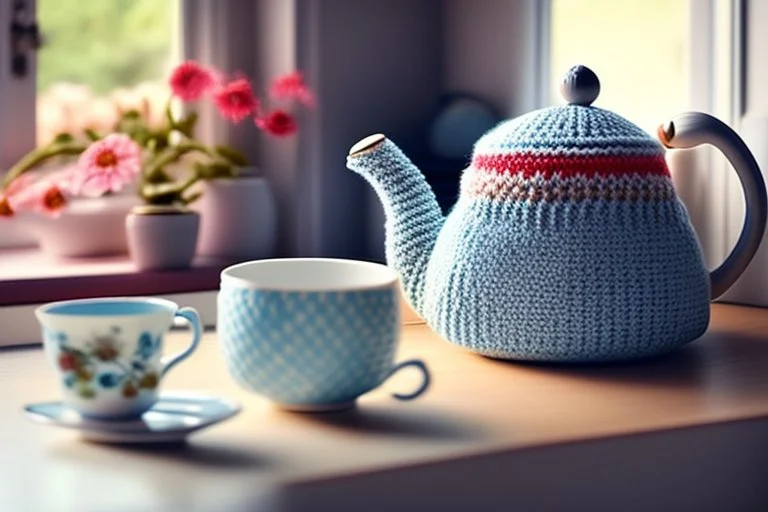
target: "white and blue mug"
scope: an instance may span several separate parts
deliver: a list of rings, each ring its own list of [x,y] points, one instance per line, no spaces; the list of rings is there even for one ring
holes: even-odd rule
[[[423,378],[420,386],[413,393],[392,395],[401,400],[413,399],[426,391],[431,378],[423,360],[411,360],[394,364],[400,331],[399,278],[395,271],[382,264],[351,260],[311,258],[293,258],[254,261],[233,265],[222,272],[218,303],[217,335],[230,375],[243,387],[264,396],[282,408],[297,411],[324,411],[344,409],[353,405],[358,397],[379,386],[399,369],[413,366],[421,371]]]
[[[180,309],[176,303],[164,299],[145,297],[125,298],[96,298],[49,303],[38,308],[34,313],[42,327],[44,351],[58,374],[65,405],[88,418],[111,420],[135,418],[150,409],[157,401],[161,381],[171,368],[189,356],[198,346],[202,332],[199,316],[193,308],[185,307]],[[172,356],[162,357],[164,336],[171,327],[175,317],[182,317],[189,323],[193,331],[191,344],[184,350]]]

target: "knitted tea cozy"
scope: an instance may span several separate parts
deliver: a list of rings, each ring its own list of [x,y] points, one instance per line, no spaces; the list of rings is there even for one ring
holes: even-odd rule
[[[675,193],[662,146],[640,128],[616,114],[590,105],[600,89],[596,77],[582,70],[575,78],[587,83],[564,90],[570,104],[542,109],[499,124],[476,143],[469,167],[462,173],[460,198],[444,221],[421,174],[388,139],[375,150],[349,158],[348,166],[372,182],[384,202],[388,225],[387,259],[401,274],[408,300],[434,330],[453,343],[488,356],[511,359],[573,362],[627,359],[656,354],[695,340],[706,330],[709,320],[709,274],[685,209]]]

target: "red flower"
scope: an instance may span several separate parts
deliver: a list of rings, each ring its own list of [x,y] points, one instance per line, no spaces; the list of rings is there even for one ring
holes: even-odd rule
[[[59,355],[58,362],[60,368],[65,371],[70,371],[75,369],[77,365],[76,357],[72,353],[68,352],[64,352]]]
[[[276,78],[272,83],[270,89],[270,95],[276,99],[296,99],[305,105],[311,107],[315,105],[314,95],[304,81],[303,75],[299,72],[294,72]]]
[[[265,116],[256,118],[255,122],[258,127],[272,135],[277,136],[285,136],[293,134],[298,130],[298,126],[294,117],[282,110],[275,110]]]
[[[14,211],[10,204],[10,203],[7,197],[2,197],[0,200],[0,217],[10,217],[14,216]]]
[[[195,101],[199,99],[212,88],[215,83],[214,73],[201,65],[194,61],[187,61],[177,66],[172,72],[169,80],[169,84],[174,95],[186,102]]]
[[[239,78],[222,85],[214,91],[213,96],[215,102],[222,116],[234,122],[238,122],[247,117],[257,112],[259,107],[259,103],[252,90],[251,85],[247,79],[243,78]]]
[[[54,213],[66,206],[67,201],[61,190],[57,185],[52,185],[45,193],[42,198],[42,206],[43,210],[49,213]]]

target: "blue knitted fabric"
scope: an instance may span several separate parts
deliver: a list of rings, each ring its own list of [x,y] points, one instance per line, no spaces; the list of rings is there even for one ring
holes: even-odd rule
[[[463,172],[460,199],[445,220],[422,175],[390,140],[348,159],[348,166],[373,184],[386,208],[387,260],[401,275],[407,299],[435,331],[451,342],[483,355],[509,359],[572,362],[602,361],[638,358],[663,352],[697,339],[706,329],[709,321],[709,275],[697,240],[684,207],[675,194],[661,145],[632,123],[611,112],[590,106],[568,105],[539,110],[501,124],[477,141],[470,166]]]

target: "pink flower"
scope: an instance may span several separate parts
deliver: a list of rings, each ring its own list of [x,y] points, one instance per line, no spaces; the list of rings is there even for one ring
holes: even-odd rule
[[[5,196],[10,197],[15,195],[21,191],[34,183],[39,178],[30,174],[22,174],[13,180],[8,186],[5,191]]]
[[[259,107],[259,103],[252,90],[251,85],[247,79],[243,78],[239,78],[222,85],[214,91],[213,96],[215,102],[222,116],[234,122],[238,122],[247,117],[257,112]]]
[[[314,95],[304,81],[303,75],[297,71],[276,78],[272,83],[270,89],[270,95],[275,99],[296,99],[308,107],[313,107],[315,103]]]
[[[215,77],[213,72],[194,61],[186,61],[175,68],[172,72],[169,81],[170,86],[173,94],[185,102],[195,101],[199,99],[212,88],[215,83]]]
[[[78,171],[74,177],[72,185],[72,193],[95,197],[100,196],[108,192],[117,192],[130,182],[139,174],[141,166],[141,159],[140,148],[131,138],[124,134],[114,133],[92,143],[80,156],[77,163]]]
[[[255,120],[256,126],[274,136],[285,136],[293,134],[299,129],[295,118],[286,112],[278,109],[273,111],[265,116],[256,118]]]
[[[64,192],[66,193],[75,195],[79,184],[81,171],[76,163],[75,163],[46,175],[46,179],[55,184]]]
[[[27,181],[25,188],[16,188],[13,194],[7,194],[4,199],[6,208],[0,207],[0,209],[5,209],[5,216],[12,216],[14,212],[17,212],[25,210],[42,212],[56,217],[68,202],[61,187],[54,181],[49,178],[42,178],[33,182]],[[9,209],[11,214],[7,215]]]

